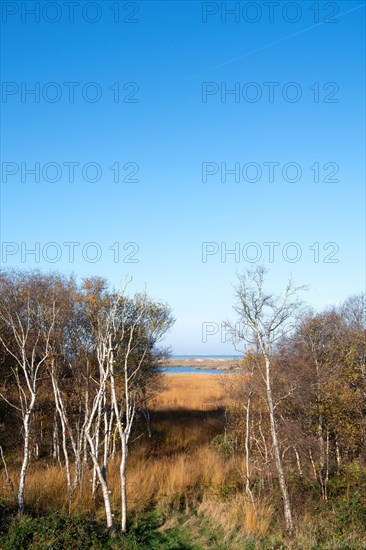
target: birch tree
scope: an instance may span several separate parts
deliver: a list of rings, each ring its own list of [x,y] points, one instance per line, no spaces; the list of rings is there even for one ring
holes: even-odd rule
[[[17,411],[21,417],[23,432],[23,455],[18,487],[18,508],[20,513],[24,513],[25,501],[25,486],[30,457],[31,424],[37,399],[39,378],[41,370],[50,354],[50,344],[56,316],[56,302],[53,287],[53,281],[36,273],[22,274],[17,271],[10,274],[2,274],[0,282],[1,288],[0,320],[3,326],[0,335],[0,342],[13,361],[10,370],[17,389],[18,397],[17,402],[11,402],[2,394],[3,399]],[[8,334],[9,338],[4,338],[4,333]]]
[[[107,388],[111,373],[111,363],[110,358],[112,351],[112,339],[115,310],[114,298],[108,294],[106,281],[101,278],[93,278],[84,281],[84,302],[86,306],[86,313],[89,318],[92,337],[92,350],[96,356],[98,368],[98,373],[90,385],[91,401],[91,407],[87,406],[86,413],[85,436],[88,443],[93,466],[93,494],[96,486],[95,482],[97,478],[102,490],[108,529],[113,527],[113,520],[110,497],[110,491],[107,478],[108,460],[108,442],[109,430],[107,396]],[[99,451],[100,443],[100,434],[102,423],[102,415],[104,419],[104,450],[101,464]]]
[[[120,291],[104,292],[104,280],[94,279],[87,282],[87,299],[92,325],[93,339],[99,372],[99,379],[93,381],[96,390],[90,411],[86,431],[95,473],[102,488],[108,527],[113,525],[109,495],[107,474],[109,455],[109,444],[114,422],[118,431],[120,446],[121,529],[126,532],[127,522],[127,488],[126,470],[129,442],[137,411],[141,408],[145,409],[149,383],[154,377],[154,357],[159,355],[156,346],[173,322],[169,308],[164,304],[156,303],[149,299],[145,293],[137,294],[131,299],[126,293],[128,281]],[[100,445],[103,449],[101,465],[99,454]],[[104,435],[100,441],[101,430]]]
[[[291,506],[284,468],[278,432],[278,422],[276,410],[279,401],[275,400],[273,392],[273,374],[275,354],[285,337],[292,331],[295,318],[300,309],[301,304],[297,297],[298,293],[303,287],[296,287],[290,280],[283,294],[279,296],[267,292],[264,288],[264,277],[266,272],[263,267],[259,267],[239,277],[239,283],[236,288],[236,304],[234,308],[240,319],[239,338],[251,346],[255,346],[262,359],[258,366],[264,384],[265,398],[268,410],[274,457],[281,492],[283,501],[286,530],[290,533],[293,529],[293,522]],[[284,394],[280,399],[286,398]]]
[[[110,371],[111,395],[121,446],[120,473],[121,503],[121,530],[125,533],[127,526],[127,488],[126,470],[129,442],[137,410],[146,407],[146,370],[148,371],[152,351],[171,326],[173,321],[169,308],[164,304],[156,303],[148,299],[145,293],[136,295],[132,300],[126,297],[123,293],[117,297],[113,315],[113,329],[112,333],[109,359]],[[118,391],[117,380],[121,389]]]
[[[119,291],[111,291],[105,279],[95,277],[84,281],[80,287],[72,278],[35,272],[25,273],[0,273],[0,342],[2,350],[1,397],[17,414],[21,421],[24,439],[22,463],[19,476],[18,502],[19,510],[23,512],[26,477],[33,445],[36,459],[41,458],[38,449],[47,438],[52,457],[64,465],[69,507],[76,487],[83,488],[84,474],[92,462],[92,491],[94,496],[101,488],[108,528],[114,527],[107,467],[112,454],[120,454],[121,528],[125,532],[127,520],[126,464],[131,435],[139,415],[147,421],[150,435],[148,403],[159,387],[160,364],[166,356],[166,351],[156,346],[173,322],[169,308],[165,305],[153,301],[144,293],[129,297],[126,293],[127,285]],[[1,461],[6,465],[4,453]]]

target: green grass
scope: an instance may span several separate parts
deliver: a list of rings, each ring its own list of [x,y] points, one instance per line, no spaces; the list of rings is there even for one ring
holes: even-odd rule
[[[343,531],[343,522],[350,517],[348,507],[346,517],[341,515],[337,528],[333,530],[326,527],[320,517],[318,526],[309,526],[289,539],[278,533],[263,537],[236,535],[226,536],[220,528],[213,525],[208,518],[201,514],[176,515],[173,526],[166,527],[164,516],[155,510],[136,517],[129,526],[128,533],[124,535],[117,531],[109,532],[104,525],[90,516],[79,514],[54,513],[47,516],[8,516],[1,519],[0,546],[1,550],[139,550],[284,550],[292,549],[335,550],[361,550],[366,548],[365,542]]]
[[[119,549],[128,550],[142,549],[151,550],[203,550],[198,546],[189,541],[190,536],[187,530],[178,525],[164,531],[159,530],[163,522],[162,518],[158,512],[152,511],[134,519],[133,523],[129,527],[128,534],[124,535],[116,531],[112,532],[107,531],[103,525],[90,516],[79,514],[68,515],[64,513],[56,513],[46,516],[39,517],[25,516],[21,517],[17,516],[3,518],[1,523],[0,546],[2,550],[69,550],[84,550],[88,549],[99,550],[115,550]]]
[[[46,515],[27,515],[21,517],[4,508],[0,519],[0,550],[7,550],[157,550],[311,550],[366,550],[366,499],[364,471],[355,469],[347,472],[347,475],[336,477],[329,485],[330,501],[321,503],[308,498],[308,512],[306,516],[297,517],[295,534],[288,538],[275,523],[266,536],[246,534],[243,530],[226,531],[206,515],[192,508],[188,511],[183,506],[180,511],[176,508],[154,509],[130,518],[127,534],[107,531],[104,520],[97,521],[93,516],[79,513],[70,515],[64,512],[57,512]]]

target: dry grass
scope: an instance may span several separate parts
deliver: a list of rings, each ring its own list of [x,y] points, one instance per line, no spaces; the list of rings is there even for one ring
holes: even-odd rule
[[[203,411],[204,410],[212,410],[223,406],[225,402],[225,396],[223,390],[220,385],[220,376],[216,374],[200,374],[183,373],[181,374],[167,374],[164,376],[166,384],[166,390],[153,401],[152,406],[153,410],[179,410],[183,409]]]
[[[235,464],[230,461],[223,462],[211,448],[203,446],[191,453],[178,453],[169,457],[163,457],[131,464],[129,471],[129,485],[130,495],[133,501],[133,507],[137,509],[143,509],[147,503],[166,505],[173,503],[178,506],[184,501],[184,505],[194,505],[206,495],[212,495],[217,492],[217,488],[228,479],[234,476],[236,472]]]
[[[246,534],[267,535],[273,514],[273,508],[264,502],[253,504],[244,494],[237,494],[234,498],[229,501],[212,500],[212,498],[204,500],[199,507],[199,511],[212,519],[213,523],[222,527],[224,532],[230,533],[234,530],[240,532],[245,532]]]
[[[128,463],[128,494],[130,511],[141,511],[155,505],[178,509],[194,507],[209,516],[227,531],[245,528],[248,532],[262,534],[267,531],[271,515],[270,508],[256,509],[241,495],[224,502],[220,498],[221,487],[240,477],[240,467],[233,459],[223,460],[210,445],[212,438],[224,430],[224,414],[225,396],[220,384],[220,376],[205,374],[170,374],[166,376],[167,389],[152,402],[152,424],[154,432],[152,438],[145,437],[138,440],[132,445]],[[52,509],[68,509],[68,503],[65,488],[65,470],[60,466],[39,461],[32,464],[27,477],[26,499],[29,506],[36,511],[48,511]],[[73,495],[71,509],[92,512],[102,518],[104,514],[100,492],[95,498],[91,494],[91,472],[86,473],[84,487]],[[112,507],[118,511],[120,502],[118,457],[108,465],[108,478],[111,491]],[[9,505],[12,499],[2,470],[0,480],[0,498]],[[10,470],[15,481],[18,472]]]

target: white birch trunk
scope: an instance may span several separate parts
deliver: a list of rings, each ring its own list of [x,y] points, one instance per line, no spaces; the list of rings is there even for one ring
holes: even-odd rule
[[[127,525],[127,503],[126,480],[126,473],[127,451],[127,447],[125,434],[123,434],[122,441],[122,451],[120,467],[120,472],[121,494],[121,531],[126,533]]]
[[[246,415],[246,423],[245,446],[245,454],[246,476],[246,494],[252,498],[252,493],[250,487],[250,468],[249,445],[250,423],[250,412],[251,398],[250,393],[247,400]]]
[[[284,508],[284,513],[286,529],[290,533],[293,529],[293,524],[292,515],[289,496],[286,482],[284,472],[280,451],[277,433],[272,392],[270,376],[270,361],[266,357],[266,378],[267,398],[270,420],[270,425],[273,445],[275,460],[283,502]]]
[[[35,396],[33,393],[28,411],[25,414],[23,420],[24,437],[23,458],[19,479],[18,498],[18,508],[21,515],[24,511],[24,502],[25,486],[26,478],[29,462],[29,455],[30,433],[30,423],[31,415],[34,405],[35,400]]]
[[[111,508],[110,498],[110,494],[108,486],[106,480],[103,475],[102,469],[100,468],[96,454],[96,449],[91,436],[87,433],[87,439],[89,443],[90,447],[90,452],[94,468],[94,470],[97,474],[99,482],[101,486],[105,509],[107,525],[108,528],[113,528],[113,520]]]

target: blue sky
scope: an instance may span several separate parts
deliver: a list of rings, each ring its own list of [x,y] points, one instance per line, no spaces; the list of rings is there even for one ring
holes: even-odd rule
[[[3,268],[14,266],[75,273],[81,277],[94,274],[105,276],[116,286],[129,274],[134,278],[130,289],[146,287],[150,294],[171,304],[177,321],[167,340],[176,354],[233,353],[230,345],[222,343],[220,331],[202,341],[202,325],[232,318],[233,290],[236,274],[254,265],[255,253],[269,269],[268,286],[278,292],[291,274],[297,283],[311,285],[304,298],[317,309],[336,303],[365,288],[365,170],[364,53],[365,1],[357,1],[276,3],[272,19],[267,2],[79,2],[75,7],[73,23],[65,2],[2,2],[2,135],[1,232]],[[238,182],[232,173],[223,178],[225,169],[239,169]],[[273,262],[269,261],[269,244],[275,242]],[[37,166],[39,181],[27,170]],[[224,12],[236,6],[239,11],[234,16]],[[225,250],[236,249],[240,256],[225,254]],[[269,181],[269,165],[274,169],[274,181]],[[40,20],[26,10],[38,9]],[[74,179],[70,178],[70,163],[74,163]],[[74,243],[74,260],[70,256],[70,242]],[[35,95],[24,93],[31,88],[38,90]],[[203,262],[202,251],[212,251]],[[74,101],[70,102],[70,88],[74,88]],[[121,171],[115,182],[117,163]],[[202,171],[215,172],[202,178]],[[33,248],[38,255],[24,253]]]

